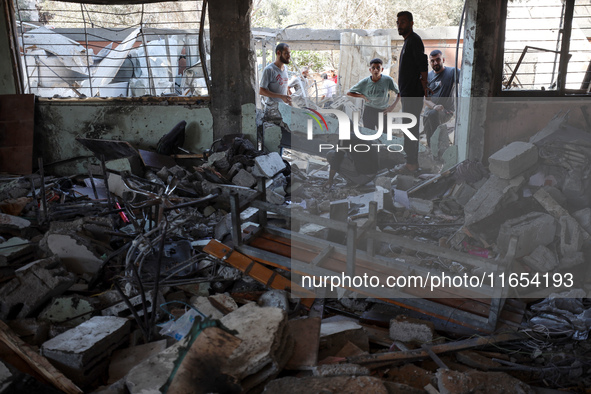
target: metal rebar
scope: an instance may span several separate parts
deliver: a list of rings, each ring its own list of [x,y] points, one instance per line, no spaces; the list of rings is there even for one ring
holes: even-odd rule
[[[111,197],[108,185],[108,175],[106,169],[105,159],[104,154],[101,154],[100,158],[102,171],[103,173],[103,177],[104,185],[106,189],[107,198],[110,209],[111,208],[113,207],[113,203]]]
[[[160,279],[160,274],[165,241],[168,224],[165,220],[162,230],[161,237],[158,254],[156,269],[155,284],[154,283],[152,302],[152,312],[150,320],[150,324],[148,328],[148,332],[151,337],[151,330],[156,318],[156,307],[157,297],[159,289]]]
[[[88,163],[88,173],[90,180],[92,188],[95,198],[96,199],[98,200],[98,195],[95,183],[94,182],[93,175],[91,169],[90,160]]]
[[[44,214],[43,221],[47,220],[48,218],[47,206],[45,192],[45,181],[43,165],[43,158],[39,156],[38,161],[39,168],[41,179],[41,200]]]

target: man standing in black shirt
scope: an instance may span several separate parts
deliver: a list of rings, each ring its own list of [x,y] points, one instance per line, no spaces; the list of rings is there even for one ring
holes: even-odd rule
[[[413,140],[404,135],[404,150],[406,154],[406,164],[396,169],[402,173],[415,173],[419,168],[418,164],[419,124],[420,115],[423,105],[423,97],[428,96],[433,92],[427,87],[427,76],[428,66],[427,57],[424,52],[424,47],[421,37],[412,31],[414,23],[412,14],[408,11],[402,11],[397,14],[397,26],[399,35],[404,36],[404,42],[400,56],[399,67],[399,85],[402,104],[402,112],[413,114],[417,120],[417,124],[408,130],[417,138]]]
[[[433,92],[432,96],[425,98],[424,129],[429,147],[431,138],[438,126],[450,120],[453,115],[455,107],[453,96],[453,89],[459,78],[459,71],[454,67],[445,67],[445,59],[441,51],[436,49],[429,54],[429,60],[432,70],[428,74],[428,86]]]

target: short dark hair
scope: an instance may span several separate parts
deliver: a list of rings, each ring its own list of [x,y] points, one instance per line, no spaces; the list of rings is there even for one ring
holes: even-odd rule
[[[402,11],[398,13],[397,16],[399,18],[403,16],[406,16],[408,18],[409,22],[412,22],[413,20],[413,16],[411,12],[407,11]]]
[[[375,58],[371,60],[369,64],[370,64],[370,66],[373,64],[378,64],[382,65],[383,63],[382,59],[379,58]]]
[[[327,73],[322,73],[321,76],[322,79],[328,79]]]
[[[275,50],[275,54],[277,54],[277,52],[282,52],[287,48],[289,48],[289,45],[285,43],[280,43],[276,46]]]
[[[442,51],[437,49],[436,49],[432,51],[431,50],[430,56],[433,57],[439,55],[443,55]]]

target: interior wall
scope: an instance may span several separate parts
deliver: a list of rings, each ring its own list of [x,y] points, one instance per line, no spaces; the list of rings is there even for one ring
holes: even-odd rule
[[[488,164],[488,157],[506,145],[514,141],[526,141],[549,123],[556,114],[568,112],[568,125],[591,132],[591,112],[588,98],[563,98],[534,98],[512,99],[495,99],[490,101],[488,105],[488,115],[485,127],[486,131],[484,145],[484,164]],[[585,112],[588,119],[585,119]]]
[[[46,164],[66,161],[65,163],[51,167],[52,172],[67,174],[86,173],[85,167],[86,159],[67,161],[75,157],[93,155],[74,139],[78,137],[104,139],[113,139],[126,141],[136,148],[148,150],[156,147],[160,138],[169,131],[179,122],[183,120],[187,121],[185,149],[197,153],[210,148],[213,141],[212,117],[208,106],[199,107],[154,105],[144,105],[116,102],[96,104],[86,104],[69,102],[52,102],[45,101],[37,103],[35,113],[34,153],[36,157],[42,157]]]

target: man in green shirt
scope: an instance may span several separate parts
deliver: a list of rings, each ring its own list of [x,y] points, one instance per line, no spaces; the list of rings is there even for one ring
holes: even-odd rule
[[[347,95],[352,97],[363,98],[365,101],[365,107],[363,115],[363,126],[374,131],[379,124],[379,113],[383,113],[383,126],[387,125],[385,116],[387,112],[391,112],[399,101],[399,97],[397,97],[394,103],[389,106],[390,91],[394,91],[398,96],[399,91],[398,86],[391,77],[382,74],[383,68],[383,61],[377,58],[370,61],[370,66],[369,70],[371,74],[369,77],[365,78],[360,81],[350,89]]]

